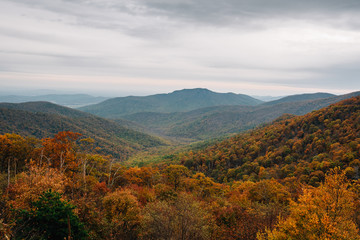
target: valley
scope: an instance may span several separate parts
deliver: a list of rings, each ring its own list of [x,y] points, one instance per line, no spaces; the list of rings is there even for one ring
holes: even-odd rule
[[[174,111],[169,110],[171,101],[154,109],[164,109],[158,112],[142,112],[143,106],[128,111],[129,102],[113,111],[115,105],[103,112],[105,116],[98,115],[44,101],[19,103],[0,103],[0,203],[4,206],[0,212],[0,233],[23,237],[32,236],[57,236],[50,228],[44,232],[36,232],[45,210],[31,207],[37,205],[53,209],[49,203],[54,201],[61,206],[71,203],[76,211],[68,210],[68,216],[72,216],[71,225],[76,227],[72,236],[78,239],[151,239],[180,239],[180,235],[190,239],[267,239],[271,236],[280,237],[286,234],[295,238],[314,232],[322,231],[309,221],[314,210],[321,218],[326,218],[336,211],[336,219],[326,224],[342,234],[331,233],[336,239],[341,236],[356,236],[360,221],[356,216],[360,213],[359,205],[360,147],[360,91],[343,95],[319,94],[294,95],[267,102],[257,101],[246,104],[237,105],[233,94],[221,95],[223,105],[211,104],[205,106],[194,97],[187,103],[201,108],[189,110],[192,106],[173,106]],[[56,221],[56,229],[68,229],[68,224],[61,224],[61,219],[51,215]],[[176,92],[177,98],[188,99],[189,90]],[[158,231],[158,227],[169,222],[169,232]],[[197,227],[181,227],[181,222],[188,222]],[[341,209],[330,203],[336,201],[342,201]],[[194,89],[204,94],[215,95],[207,90]],[[329,193],[334,189],[339,189],[340,195]],[[300,228],[294,227],[293,222],[297,222]],[[120,109],[127,109],[123,115]],[[333,206],[328,214],[329,204]],[[109,110],[116,113],[108,115]]]

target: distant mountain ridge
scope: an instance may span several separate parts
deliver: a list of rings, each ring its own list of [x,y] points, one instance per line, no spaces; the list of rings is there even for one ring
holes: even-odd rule
[[[294,102],[303,101],[320,99],[324,98],[335,97],[336,95],[328,93],[305,93],[307,94],[302,94],[292,95],[280,98],[280,99],[275,100],[264,103],[262,104],[267,105],[273,105],[281,103],[290,102]]]
[[[139,150],[167,144],[159,138],[127,128],[113,121],[105,119],[83,112],[73,109],[46,102],[30,102],[28,103],[20,103],[14,104],[4,103],[0,103],[0,134],[9,133],[14,133],[26,136],[34,136],[40,138],[51,137],[55,134],[61,131],[71,131],[80,133],[86,137],[90,137],[94,139],[98,147],[102,148],[102,154],[110,154],[122,160],[124,160],[137,151]]]
[[[80,110],[104,117],[109,118],[118,118],[125,115],[141,112],[157,112],[161,113],[180,112],[184,112],[206,107],[226,105],[242,105],[255,106],[264,102],[244,94],[226,93],[219,93],[213,92],[207,89],[199,88],[195,89],[185,89],[166,94],[159,94],[142,97],[137,97],[133,96],[125,97],[112,98],[98,104],[83,107],[79,108]]]
[[[312,100],[306,100],[294,102],[290,101],[286,101],[275,104],[263,104],[255,106],[219,106],[203,108],[183,113],[157,113],[149,112],[137,113],[124,116],[122,118],[144,126],[151,131],[164,136],[179,137],[197,140],[201,140],[239,132],[251,129],[261,124],[268,123],[285,114],[302,115],[348,98],[360,95],[360,91],[353,93],[337,96]]]
[[[0,96],[0,102],[17,103],[29,102],[36,101],[45,101],[50,102],[64,106],[71,107],[79,107],[87,105],[94,104],[101,102],[109,98],[104,97],[95,97],[90,95],[84,94],[49,94],[45,95],[29,96],[16,95],[12,95]]]

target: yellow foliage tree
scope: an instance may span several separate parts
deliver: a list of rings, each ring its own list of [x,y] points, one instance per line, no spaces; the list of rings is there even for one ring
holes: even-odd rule
[[[317,188],[310,188],[304,189],[304,192],[297,203],[292,203],[290,207],[290,216],[286,219],[281,219],[273,231],[268,230],[263,234],[258,234],[258,239],[280,240],[291,239],[327,240],[333,239],[354,240],[360,239],[357,228],[354,222],[354,194],[348,189],[350,184],[346,178],[345,173],[335,169],[330,172],[326,177],[324,182]]]
[[[136,197],[128,190],[117,189],[115,192],[109,193],[102,200],[106,222],[106,224],[104,227],[110,234],[113,237],[110,239],[135,239],[138,233],[138,229],[140,224],[140,209],[138,201]]]

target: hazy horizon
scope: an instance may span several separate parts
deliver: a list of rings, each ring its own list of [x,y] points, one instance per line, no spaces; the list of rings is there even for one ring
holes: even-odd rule
[[[89,95],[95,97],[104,97],[111,98],[116,97],[139,96],[146,96],[158,94],[166,94],[181,90],[190,89],[197,89],[195,88],[183,88],[181,89],[177,89],[166,92],[167,91],[151,92],[152,93],[134,91],[134,92],[117,92],[112,93],[108,92],[104,92],[100,93],[95,91],[93,92],[89,91],[73,90],[49,89],[14,89],[7,91],[0,90],[0,96],[8,96],[12,95],[17,96],[27,96],[32,97],[46,95],[75,95],[80,94]],[[254,94],[247,94],[242,92],[228,91],[219,91],[212,89],[204,88],[213,92],[220,93],[228,93],[243,94],[266,101],[292,95],[304,94],[321,93],[328,93],[332,94],[337,95],[347,94],[355,91],[340,93],[342,94],[331,92],[302,92],[291,94],[275,95],[271,95],[270,92],[266,94],[262,95]]]

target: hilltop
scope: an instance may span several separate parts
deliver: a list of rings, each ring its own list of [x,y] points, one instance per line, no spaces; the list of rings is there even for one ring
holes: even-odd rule
[[[125,115],[141,112],[155,112],[164,113],[189,111],[205,107],[227,105],[245,105],[252,106],[263,103],[262,101],[243,94],[227,93],[219,93],[213,92],[207,89],[198,88],[194,89],[185,89],[166,94],[159,94],[142,97],[138,97],[134,96],[113,98],[97,104],[83,107],[78,109],[80,110],[94,114],[102,117],[111,118],[119,118]]]

